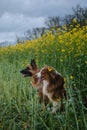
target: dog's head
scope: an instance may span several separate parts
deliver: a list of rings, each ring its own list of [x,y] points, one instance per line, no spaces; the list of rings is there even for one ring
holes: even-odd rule
[[[34,75],[34,74],[38,72],[39,69],[38,68],[36,64],[36,61],[33,59],[31,59],[31,61],[29,65],[27,65],[27,67],[19,72],[21,73],[25,76],[23,77],[28,77],[29,76],[30,77]]]

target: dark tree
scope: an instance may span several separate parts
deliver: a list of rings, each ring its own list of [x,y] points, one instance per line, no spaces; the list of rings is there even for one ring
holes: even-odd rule
[[[48,17],[45,21],[46,26],[50,29],[55,28],[55,29],[59,27],[60,27],[60,17],[58,16],[54,17]]]
[[[68,28],[70,27],[70,25],[74,25],[72,26],[75,27],[75,25],[79,24],[80,26],[81,27],[87,25],[87,8],[83,8],[78,5],[77,4],[76,8],[73,8],[73,14],[71,15],[67,15],[65,16],[63,22],[64,20],[64,25],[65,23]],[[77,22],[74,22],[74,18],[76,21]]]

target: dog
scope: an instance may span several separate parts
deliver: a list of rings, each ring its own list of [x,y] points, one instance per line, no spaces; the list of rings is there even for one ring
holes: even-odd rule
[[[44,103],[46,106],[48,104],[48,100],[47,96],[43,94],[42,90],[42,86],[43,86],[41,81],[40,78],[39,79],[36,75],[39,71],[40,73],[40,70],[36,63],[37,62],[33,59],[31,59],[31,61],[29,65],[27,65],[27,67],[19,72],[25,77],[30,77],[32,86],[37,89],[37,90],[39,97],[39,103],[45,102]]]
[[[66,97],[66,91],[64,87],[64,79],[61,74],[56,71],[53,67],[45,65],[36,75],[38,79],[39,79],[43,86],[42,87],[42,91],[43,95],[46,95],[51,103],[52,103],[53,106],[52,111],[53,113],[56,112],[56,111],[61,109],[62,103],[63,98]]]

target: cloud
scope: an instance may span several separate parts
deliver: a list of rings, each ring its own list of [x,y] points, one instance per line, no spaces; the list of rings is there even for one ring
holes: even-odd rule
[[[44,17],[36,17],[30,18],[32,17],[25,16],[21,14],[13,14],[5,13],[5,15],[4,13],[0,19],[0,33],[1,31],[4,32],[8,31],[7,32],[9,31],[10,32],[14,30],[16,33],[17,31],[20,32],[29,28],[31,29],[33,27],[43,26],[44,22]]]
[[[71,0],[73,1],[67,0],[2,0],[4,1],[0,1],[0,12],[1,16],[2,14],[7,12],[10,13],[14,13],[27,15],[31,17],[40,17],[44,16],[57,15],[63,15],[65,13],[67,13],[65,12],[70,10],[67,10],[73,7],[78,4],[81,4],[82,6],[85,5],[86,1],[87,0]],[[64,10],[67,9],[66,11]]]
[[[5,33],[1,32],[3,33],[0,32],[0,42],[7,41],[14,42],[16,39],[16,35],[18,35],[14,33],[16,32],[3,32]]]
[[[81,6],[85,6],[87,0],[54,0],[1,0],[0,3],[0,39],[4,38],[3,39],[3,40],[7,39],[7,36],[9,41],[11,35],[11,40],[12,39],[14,35],[18,34],[20,35],[24,33],[27,29],[35,28],[36,27],[40,27],[44,25],[44,19],[49,16],[64,16],[66,14],[70,14],[72,11],[72,7],[76,7],[77,4],[80,4]],[[12,37],[11,34],[12,32]]]
[[[35,27],[40,27],[44,26],[44,17],[32,17],[34,18],[25,15],[19,14],[15,14],[5,13],[5,15],[4,13],[0,19],[0,42],[5,40],[5,41],[9,40],[10,41],[14,41],[15,39],[16,36],[23,35],[23,33],[27,31],[28,29],[37,28]],[[14,40],[12,40],[13,38]]]

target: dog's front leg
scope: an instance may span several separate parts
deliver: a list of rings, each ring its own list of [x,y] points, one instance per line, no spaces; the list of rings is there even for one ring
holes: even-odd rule
[[[55,102],[57,101],[53,101],[53,104],[52,113],[54,113],[58,110],[60,110],[61,106],[61,101]]]

